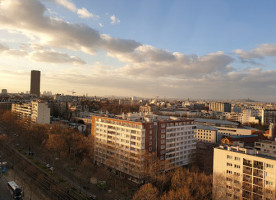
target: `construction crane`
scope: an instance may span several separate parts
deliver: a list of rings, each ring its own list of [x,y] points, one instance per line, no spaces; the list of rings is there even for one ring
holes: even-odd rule
[[[69,91],[66,92],[71,92],[73,96],[76,92],[73,90]]]

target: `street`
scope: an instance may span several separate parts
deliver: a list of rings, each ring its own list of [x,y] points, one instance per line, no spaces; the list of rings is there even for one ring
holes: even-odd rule
[[[4,177],[3,175],[0,179],[0,200],[12,200],[12,198],[7,186],[7,182],[5,178]]]

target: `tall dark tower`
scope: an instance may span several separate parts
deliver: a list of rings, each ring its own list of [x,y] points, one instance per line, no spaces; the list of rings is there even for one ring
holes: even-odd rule
[[[40,71],[32,70],[31,73],[31,78],[30,93],[32,95],[37,95],[35,96],[40,97],[40,78],[41,74]]]

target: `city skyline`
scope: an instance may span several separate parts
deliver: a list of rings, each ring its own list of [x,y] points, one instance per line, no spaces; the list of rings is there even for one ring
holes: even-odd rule
[[[159,3],[155,1],[149,2],[145,1],[133,2],[120,1],[112,2],[106,1],[46,0],[1,0],[0,5],[0,88],[6,88],[10,92],[26,91],[29,87],[30,70],[41,70],[41,91],[52,91],[56,93],[68,93],[74,89],[78,95],[86,94],[103,96],[107,95],[153,97],[158,96],[205,99],[237,99],[248,98],[269,101],[276,101],[276,71],[275,66],[276,46],[274,37],[276,30],[272,25],[275,20],[273,9],[276,3],[272,1],[258,2],[245,1],[241,2],[215,1],[204,2],[176,1]]]

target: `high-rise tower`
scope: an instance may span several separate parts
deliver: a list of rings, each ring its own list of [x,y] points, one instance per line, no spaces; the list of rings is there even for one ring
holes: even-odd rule
[[[40,95],[40,78],[41,74],[40,71],[32,70],[31,73],[31,78],[30,93],[32,95],[36,95],[38,98]]]

